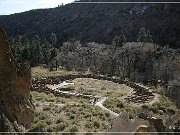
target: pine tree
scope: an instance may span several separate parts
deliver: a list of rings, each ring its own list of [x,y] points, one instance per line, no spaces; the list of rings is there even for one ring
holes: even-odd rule
[[[147,30],[146,39],[147,42],[151,42],[152,43],[153,42],[152,37],[152,35],[151,35],[149,30]]]
[[[56,47],[55,49],[57,42],[57,37],[55,33],[51,33],[50,37],[50,41],[53,47],[52,52],[51,50],[50,63],[50,70],[51,72],[54,66],[53,62],[55,61],[55,57],[57,56]],[[56,65],[56,70],[57,68],[57,64]],[[57,63],[57,59],[56,62]]]
[[[57,37],[55,33],[51,33],[50,38],[50,42],[54,48],[55,46],[56,48],[57,41]]]
[[[51,50],[53,49],[51,44],[45,39],[43,41],[42,47],[43,61],[47,66],[49,61],[50,60]]]
[[[22,36],[20,36],[18,35],[15,39],[15,44],[16,48],[15,53],[16,51],[15,55],[16,53],[16,60],[19,62],[21,62],[22,58],[21,51],[22,53]]]
[[[30,43],[28,38],[25,38],[22,44],[23,46],[23,48],[21,54],[22,61],[29,61],[30,59],[30,50],[29,46],[30,48]]]
[[[55,58],[57,56],[57,52],[55,48],[53,48],[51,52],[50,59],[50,71],[52,71],[55,64],[54,65],[54,61],[56,64],[57,62]],[[55,66],[57,67],[57,65]],[[58,68],[56,68],[56,69],[57,69]]]
[[[153,42],[152,37],[152,35],[151,35],[149,30],[147,30],[143,27],[144,28],[141,28],[138,34],[137,42]]]
[[[42,49],[40,43],[40,39],[38,35],[35,35],[35,36],[32,41],[31,52],[31,57],[34,58],[30,61],[32,62],[34,66],[37,65],[39,66],[40,63],[42,58]]]
[[[120,35],[122,36],[115,36],[115,37],[112,42],[112,45],[116,47],[122,47],[125,42],[126,44],[126,39],[124,35]]]

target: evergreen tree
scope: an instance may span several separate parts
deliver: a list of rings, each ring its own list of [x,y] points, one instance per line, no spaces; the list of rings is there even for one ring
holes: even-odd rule
[[[55,48],[53,48],[51,52],[50,59],[50,71],[52,71],[54,67],[55,64],[53,63],[56,63],[56,70],[57,68],[57,59],[55,57],[57,56],[57,52]]]
[[[147,42],[151,42],[152,43],[153,42],[152,35],[151,35],[149,30],[147,30],[147,32],[146,36]]]
[[[40,43],[40,39],[38,35],[35,35],[35,36],[32,41],[31,50],[31,59],[32,57],[31,61],[35,67],[36,64],[37,65],[39,66],[40,63],[42,58],[42,49]]]
[[[120,35],[122,36],[115,36],[115,37],[112,42],[112,45],[116,47],[122,47],[125,42],[126,44],[126,37],[125,39],[124,35]]]
[[[56,48],[57,41],[57,37],[55,33],[51,33],[50,37],[50,41],[53,47],[52,52],[51,50],[50,63],[50,71],[52,71],[54,66],[53,62],[54,63],[54,61],[56,61],[55,63],[57,63],[57,61],[55,58],[57,56],[57,52],[55,46]],[[56,70],[57,68],[57,64],[56,65]]]
[[[53,49],[51,44],[45,39],[43,41],[42,47],[43,61],[47,66],[48,64],[48,63],[50,59],[51,53],[52,48]]]
[[[151,35],[149,30],[145,31],[147,30],[143,27],[144,28],[141,28],[138,34],[138,36],[137,41],[140,42],[153,42],[152,37],[152,35]]]
[[[50,43],[51,43],[53,47],[55,47],[57,43],[57,37],[55,33],[51,33],[50,38]]]
[[[25,38],[22,44],[23,46],[23,48],[21,54],[22,61],[29,61],[30,59],[30,50],[29,46],[30,48],[30,43],[28,38]]]
[[[16,48],[15,53],[16,51],[15,56],[17,61],[20,62],[21,62],[22,58],[21,51],[22,53],[22,41],[21,43],[22,39],[22,36],[20,36],[18,35],[15,39],[15,44]]]

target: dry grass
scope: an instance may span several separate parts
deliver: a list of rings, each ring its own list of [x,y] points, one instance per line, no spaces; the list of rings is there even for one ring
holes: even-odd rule
[[[56,71],[51,71],[50,73],[49,69],[41,67],[41,66],[37,67],[33,67],[32,70],[32,77],[44,77],[55,76],[70,75],[70,74],[73,75],[79,74],[79,72],[75,71],[67,71],[66,69],[60,68]]]
[[[33,100],[35,104],[36,108],[36,116],[34,120],[32,125],[32,129],[35,128],[40,127],[45,131],[49,131],[49,132],[53,131],[58,132],[63,132],[63,131],[67,132],[71,132],[71,130],[82,131],[80,132],[95,131],[104,131],[102,132],[108,131],[111,127],[112,122],[113,120],[107,112],[105,112],[99,108],[92,105],[89,101],[84,99],[72,98],[56,97],[51,94],[40,93],[36,92],[32,92]],[[49,101],[49,98],[54,100],[54,102]],[[57,103],[64,104],[63,106],[61,105],[58,106]]]
[[[78,91],[80,93],[89,94],[99,96],[110,96],[115,94],[116,95],[121,96],[125,94],[129,91],[128,87],[127,87],[124,85],[116,83],[109,81],[104,80],[100,80],[89,78],[77,78],[72,82],[75,84],[74,87],[75,91]]]

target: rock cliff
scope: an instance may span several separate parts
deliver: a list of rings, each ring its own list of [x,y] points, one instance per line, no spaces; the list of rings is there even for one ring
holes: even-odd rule
[[[111,130],[109,131],[111,132],[106,135],[119,135],[121,133],[123,135],[154,135],[159,134],[156,132],[165,132],[165,128],[163,124],[163,120],[162,119],[158,119],[151,117],[153,118],[147,118],[143,119],[138,117],[133,118],[135,119],[130,119],[128,114],[124,112],[120,114],[114,122]],[[113,133],[116,132],[115,134]]]
[[[2,28],[1,26],[0,28],[0,132],[23,132],[30,128],[31,122],[33,121],[34,113],[34,106],[32,103],[30,92],[31,86],[31,76],[30,67],[26,64],[20,64],[15,61],[11,53],[8,43],[7,37],[5,33]]]

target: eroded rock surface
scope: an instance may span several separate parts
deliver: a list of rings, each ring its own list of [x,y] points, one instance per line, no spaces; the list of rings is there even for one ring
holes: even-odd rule
[[[179,118],[180,114],[178,110],[175,115],[168,115],[168,118],[163,119],[159,118],[145,116],[145,115],[138,116],[134,117],[136,118],[130,119],[128,113],[124,112],[123,112],[115,119],[113,123],[112,128],[107,135],[154,135],[159,134],[164,135],[166,131],[170,133],[174,132],[174,134],[178,134],[179,130],[180,132],[179,127],[180,123]]]
[[[34,107],[32,103],[30,92],[31,86],[31,76],[30,67],[26,64],[20,64],[16,63],[16,62],[11,54],[6,35],[2,28],[0,26],[0,132],[13,132],[17,131],[20,132],[25,131],[30,128],[31,122],[33,121],[34,113]]]
[[[132,120],[130,120],[129,115],[126,113],[124,112],[120,114],[119,117],[117,117],[113,124],[112,128],[110,132],[116,132],[115,135],[123,134],[126,135],[124,134],[129,134],[129,135],[133,133],[136,134],[137,134],[136,131],[141,132],[149,132],[150,130],[150,125],[149,121],[144,120],[139,118],[136,118]],[[111,135],[114,133],[110,133],[107,135]]]

